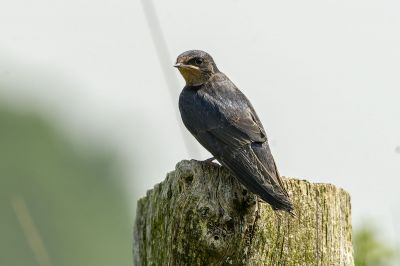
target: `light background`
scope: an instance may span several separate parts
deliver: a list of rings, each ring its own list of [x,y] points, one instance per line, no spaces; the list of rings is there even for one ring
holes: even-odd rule
[[[202,155],[189,154],[185,147],[176,114],[178,94],[184,83],[172,65],[177,55],[188,49],[202,49],[212,54],[217,64],[252,101],[267,131],[272,150],[282,175],[307,179],[314,182],[329,182],[344,188],[351,193],[354,225],[365,219],[376,220],[383,228],[388,239],[400,241],[400,79],[400,1],[355,1],[238,1],[167,1],[153,0],[171,58],[171,68],[166,70],[169,76],[180,79],[173,103],[163,74],[143,8],[140,1],[110,0],[45,0],[29,1],[15,0],[0,2],[0,81],[7,86],[0,88],[0,96],[8,102],[46,114],[71,135],[82,140],[116,146],[120,152],[126,172],[127,189],[132,193],[132,204],[156,183],[161,181],[179,160],[188,158],[205,159],[209,154],[191,138],[192,145],[197,145]]]

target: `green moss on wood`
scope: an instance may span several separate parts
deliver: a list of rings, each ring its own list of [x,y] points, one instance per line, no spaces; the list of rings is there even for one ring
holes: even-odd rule
[[[248,193],[224,168],[216,164],[199,162],[192,160],[178,163],[175,171],[168,174],[166,179],[151,190],[138,203],[137,216],[134,228],[134,256],[136,265],[343,265],[353,265],[353,253],[351,241],[350,196],[346,191],[329,184],[312,184],[306,181],[284,178],[284,182],[293,200],[297,216],[293,218],[285,213],[273,211],[268,204],[260,203],[252,193]]]

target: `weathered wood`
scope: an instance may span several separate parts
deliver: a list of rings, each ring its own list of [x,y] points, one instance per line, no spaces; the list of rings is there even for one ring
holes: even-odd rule
[[[178,162],[175,171],[169,173],[164,181],[148,191],[146,197],[139,200],[134,230],[134,243],[133,249],[135,265],[308,265],[354,265],[351,235],[350,196],[344,190],[329,184],[315,184],[302,180],[284,178],[284,182],[294,203],[296,214],[295,218],[285,213],[273,211],[268,204],[259,202],[253,194],[246,191],[227,170],[217,164],[193,161]]]

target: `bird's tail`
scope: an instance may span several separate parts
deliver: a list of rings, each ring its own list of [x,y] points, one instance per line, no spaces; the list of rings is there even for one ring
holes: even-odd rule
[[[256,155],[251,156],[251,150],[248,152],[242,150],[240,151],[232,152],[228,158],[228,156],[222,159],[223,165],[230,169],[238,180],[249,190],[257,195],[264,201],[270,204],[273,209],[286,211],[292,215],[295,215],[293,205],[288,196],[279,189],[277,184],[272,184],[270,180],[263,175],[259,169],[263,167],[255,156]]]

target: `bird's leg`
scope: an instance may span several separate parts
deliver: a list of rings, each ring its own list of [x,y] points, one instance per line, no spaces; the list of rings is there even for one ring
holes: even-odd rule
[[[204,163],[208,164],[213,162],[216,158],[214,157],[210,157],[212,158],[209,158],[205,160],[195,160],[198,161],[200,163]]]
[[[214,159],[215,161],[215,157],[211,157],[211,158],[204,160],[204,162],[209,163],[211,163]]]

